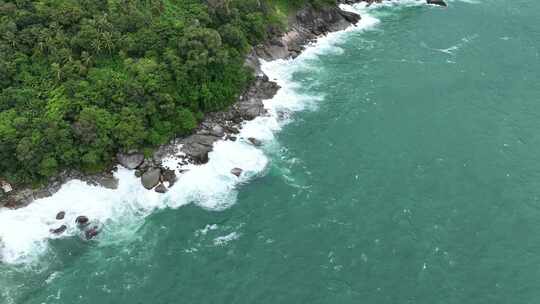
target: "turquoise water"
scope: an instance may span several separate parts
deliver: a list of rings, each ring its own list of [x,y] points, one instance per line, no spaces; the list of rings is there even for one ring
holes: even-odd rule
[[[33,304],[102,303],[431,303],[536,303],[540,301],[540,100],[540,3],[533,1],[484,0],[473,3],[453,1],[447,10],[425,6],[382,7],[369,12],[382,21],[375,28],[362,32],[349,32],[325,53],[305,62],[292,77],[299,86],[298,93],[319,97],[316,108],[297,113],[266,151],[272,160],[264,175],[240,186],[236,204],[224,211],[210,211],[194,205],[157,211],[138,222],[136,234],[86,244],[74,238],[49,241],[50,251],[33,264],[0,266],[1,303]]]

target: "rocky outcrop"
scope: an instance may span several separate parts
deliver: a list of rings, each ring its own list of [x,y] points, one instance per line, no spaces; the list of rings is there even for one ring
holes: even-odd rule
[[[253,69],[256,75],[254,82],[239,98],[238,102],[226,110],[214,113],[209,113],[193,135],[183,138],[175,139],[156,150],[152,157],[146,158],[140,153],[131,151],[117,154],[117,162],[128,169],[137,169],[136,173],[141,176],[142,183],[148,190],[163,182],[169,182],[169,186],[173,184],[175,179],[165,176],[161,161],[166,156],[182,154],[186,157],[180,162],[183,166],[189,162],[199,164],[208,162],[208,154],[212,151],[213,145],[217,140],[223,139],[236,141],[243,120],[251,120],[262,115],[266,115],[263,100],[272,98],[280,87],[261,72],[259,59],[272,60],[297,56],[309,42],[326,33],[343,29],[360,21],[360,15],[344,11],[336,6],[330,6],[322,9],[309,6],[289,17],[289,29],[286,33],[280,34],[274,30],[274,37],[265,43],[255,47],[246,59],[245,64]],[[0,190],[0,207],[18,208],[26,205],[35,199],[49,196],[58,191],[63,183],[73,179],[83,180],[91,185],[97,185],[114,189],[118,187],[118,182],[112,174],[114,166],[99,175],[89,175],[74,171],[66,171],[51,179],[46,187],[36,189],[24,188],[11,190],[7,194],[5,190]],[[178,144],[182,146],[181,150],[177,151]],[[258,141],[252,143],[258,146]]]
[[[85,174],[74,170],[70,171],[64,171],[58,175],[50,179],[49,183],[43,187],[34,189],[33,188],[21,187],[18,188],[14,187],[10,193],[3,196],[0,194],[0,208],[3,207],[14,209],[24,207],[34,200],[35,200],[50,196],[58,191],[64,183],[75,179],[83,181],[90,185],[99,186],[111,189],[116,189],[118,186],[118,180],[114,177],[113,172],[114,168],[98,174]]]
[[[342,30],[348,27],[352,24],[356,24],[360,19],[360,15],[350,12],[344,11],[335,5],[320,9],[310,6],[308,6],[298,11],[289,21],[289,31],[279,38],[275,38],[256,48],[256,52],[258,56],[266,60],[272,60],[298,56],[307,44],[316,39],[319,35],[324,35],[330,32]]]

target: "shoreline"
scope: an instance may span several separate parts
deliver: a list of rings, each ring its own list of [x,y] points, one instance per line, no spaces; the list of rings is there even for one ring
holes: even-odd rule
[[[149,191],[141,186],[141,172],[119,166],[114,173],[108,173],[116,182],[116,188],[103,187],[93,176],[70,180],[58,186],[58,190],[53,197],[45,197],[22,208],[14,209],[0,208],[0,263],[15,264],[30,263],[49,249],[48,240],[77,236],[83,240],[93,238],[106,226],[106,231],[129,235],[137,232],[130,220],[143,218],[160,209],[169,208],[175,209],[192,203],[201,208],[214,211],[224,210],[235,203],[239,186],[264,173],[269,163],[268,157],[259,146],[265,144],[265,148],[273,148],[272,142],[276,134],[288,120],[289,114],[303,110],[316,96],[297,94],[295,82],[289,77],[304,61],[332,46],[342,33],[367,29],[379,22],[365,9],[366,5],[357,7],[345,6],[331,8],[334,12],[347,10],[366,15],[354,26],[347,22],[341,22],[332,32],[328,31],[321,35],[314,35],[309,28],[306,36],[298,35],[298,28],[305,29],[305,24],[294,24],[289,31],[278,40],[268,44],[291,52],[273,61],[259,60],[256,52],[252,53],[260,69],[257,81],[241,97],[239,102],[227,110],[208,115],[194,134],[184,138],[177,139],[157,150],[151,160],[134,157],[125,159],[136,164],[140,162],[148,164],[154,169],[158,168],[157,182],[167,186],[165,195],[158,191]],[[232,113],[231,119],[237,117],[238,121],[231,120],[232,127],[239,126],[233,134],[237,140],[228,138],[225,132],[219,137],[208,133],[215,131],[212,124],[227,118]],[[194,147],[211,154],[208,164],[203,166],[189,160],[184,148]],[[289,49],[289,44],[300,40],[288,40],[291,36],[304,38],[302,58],[292,61],[289,57],[295,57]],[[246,102],[264,110],[250,120],[242,118],[238,112],[250,108],[241,102]],[[179,183],[173,186],[176,179],[164,181],[162,169],[179,172]],[[207,147],[199,140],[209,138],[213,141]],[[91,226],[80,226],[79,218],[83,218]],[[157,158],[159,165],[153,163]]]
[[[228,109],[207,114],[191,135],[171,140],[170,142],[155,149],[151,157],[146,157],[137,151],[131,151],[125,154],[119,153],[116,160],[103,172],[95,174],[86,174],[73,170],[66,170],[50,180],[45,186],[38,188],[20,187],[14,186],[0,180],[0,208],[17,209],[28,206],[35,200],[50,197],[59,191],[63,185],[72,180],[79,180],[93,186],[99,186],[108,189],[117,189],[119,182],[114,175],[119,165],[134,171],[135,176],[140,177],[145,189],[165,193],[178,180],[174,170],[163,166],[163,160],[175,155],[177,162],[177,168],[181,174],[185,166],[193,164],[200,165],[208,162],[208,155],[213,149],[215,143],[222,140],[236,141],[243,123],[268,114],[262,101],[273,98],[280,88],[276,82],[270,80],[261,69],[261,60],[270,61],[297,57],[311,43],[328,33],[341,31],[357,24],[362,17],[358,14],[340,9],[340,5],[371,1],[359,0],[343,0],[335,5],[319,9],[309,6],[302,8],[289,18],[287,31],[280,36],[253,47],[246,59],[246,65],[254,70],[255,80]],[[253,146],[261,146],[262,142],[256,138],[246,138]],[[242,168],[233,168],[231,174],[240,175]]]

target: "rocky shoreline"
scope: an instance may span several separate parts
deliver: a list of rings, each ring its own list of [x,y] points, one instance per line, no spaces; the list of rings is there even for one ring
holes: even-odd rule
[[[212,151],[215,141],[228,140],[236,141],[243,122],[267,114],[262,101],[272,98],[280,88],[261,71],[259,59],[268,61],[298,56],[309,43],[328,33],[343,30],[359,22],[360,15],[343,10],[337,5],[319,9],[309,6],[298,11],[288,19],[289,28],[286,32],[269,40],[263,44],[256,46],[246,59],[246,64],[256,72],[256,78],[252,85],[240,96],[238,101],[227,110],[207,114],[193,134],[189,136],[172,140],[169,144],[159,147],[150,158],[137,151],[117,154],[114,166],[102,173],[91,175],[73,171],[65,171],[50,181],[47,186],[37,189],[14,187],[6,182],[0,180],[0,208],[4,207],[14,209],[26,206],[34,200],[50,196],[57,192],[63,184],[70,180],[77,179],[84,181],[91,185],[99,185],[114,190],[119,184],[113,174],[117,164],[135,171],[135,175],[141,178],[141,182],[146,189],[164,193],[176,182],[176,170],[162,166],[162,160],[175,155],[180,173],[182,173],[181,167],[190,164],[203,164],[208,162],[208,154]],[[359,2],[379,2],[383,0],[341,0],[337,3],[351,4]],[[248,137],[247,141],[256,146],[262,145],[260,140]],[[231,174],[238,176],[242,174],[242,168],[231,168]],[[425,0],[429,3],[443,5],[442,0]]]

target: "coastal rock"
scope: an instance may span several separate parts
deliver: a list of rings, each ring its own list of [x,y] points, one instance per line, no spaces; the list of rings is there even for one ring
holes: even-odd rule
[[[253,99],[249,99],[244,101],[242,101],[237,104],[237,108],[240,114],[242,119],[247,120],[252,120],[259,116],[260,116],[266,112],[262,100],[254,98]]]
[[[79,226],[86,226],[89,222],[89,218],[86,216],[78,216],[75,221]]]
[[[228,133],[234,134],[238,134],[240,133],[239,129],[233,126],[226,126],[225,129]]]
[[[137,168],[143,163],[144,159],[144,155],[141,153],[134,152],[136,153],[128,153],[126,154],[122,153],[118,153],[117,155],[117,159],[120,164],[128,169],[132,170]]]
[[[98,184],[103,187],[108,189],[112,189],[114,190],[118,188],[119,182],[114,176],[104,176],[99,179]]]
[[[441,0],[426,0],[428,4],[430,4],[442,6],[446,7],[447,5],[447,3],[445,1]]]
[[[212,150],[213,143],[219,139],[218,137],[207,135],[200,135],[198,134],[190,136],[183,140],[183,145],[181,150],[194,161],[199,164],[203,164],[208,162],[208,155]]]
[[[210,135],[217,137],[223,137],[225,135],[225,131],[223,127],[217,124],[214,126],[213,126],[209,133],[210,133]]]
[[[352,12],[341,10],[340,9],[339,13],[345,20],[352,24],[355,24],[359,22],[361,18],[360,15],[357,14]]]
[[[234,176],[240,177],[240,176],[243,172],[244,171],[240,168],[234,168],[231,170],[231,174],[236,175]]]
[[[50,232],[57,235],[61,234],[67,230],[67,226],[65,225],[61,225],[60,227],[55,229],[51,229]]]
[[[168,190],[166,186],[162,183],[160,184],[155,188],[155,192],[160,193],[162,194],[167,192]]]
[[[149,190],[155,187],[160,181],[161,174],[161,170],[158,168],[151,168],[143,174],[141,178],[141,182],[144,187]]]
[[[64,219],[66,213],[64,212],[66,211],[61,211],[59,212],[58,212],[56,216],[56,220],[60,220]]]
[[[251,137],[247,139],[249,140],[248,141],[253,145],[257,147],[258,147],[262,146],[262,142],[259,140],[255,138]]]
[[[332,31],[344,29],[359,20],[359,16],[353,13],[346,12],[335,6],[320,8],[308,6],[300,12],[289,16],[288,32],[284,33],[276,29],[268,28],[272,38],[263,44],[255,46],[246,60],[246,65],[251,66],[257,74],[255,81],[242,95],[238,102],[228,110],[207,114],[203,122],[211,126],[220,125],[226,133],[222,136],[219,129],[204,127],[206,134],[193,135],[186,138],[173,140],[168,144],[159,148],[151,159],[145,160],[141,153],[128,151],[127,153],[117,155],[118,162],[127,168],[139,169],[142,173],[160,165],[162,156],[176,155],[180,143],[182,152],[186,155],[186,161],[202,164],[208,162],[208,154],[212,149],[213,143],[226,135],[229,140],[236,140],[236,136],[230,135],[239,133],[238,126],[245,120],[251,120],[258,116],[267,114],[262,101],[271,98],[278,90],[279,86],[264,76],[260,67],[259,57],[266,60],[280,59],[298,55],[306,45],[321,35]],[[90,177],[74,170],[67,170],[58,175],[55,180],[38,192],[34,189],[15,186],[8,194],[4,189],[0,190],[0,206],[12,208],[19,208],[25,206],[36,198],[40,198],[57,192],[61,185],[72,179],[81,179],[93,185],[103,185],[98,178]],[[109,187],[114,188],[118,187],[118,180],[110,179],[104,183]],[[348,2],[353,3],[359,1],[351,0],[339,0],[340,3]]]
[[[175,171],[170,169],[162,169],[162,180],[169,183],[169,187],[172,187],[174,184],[176,182],[177,178]]]

